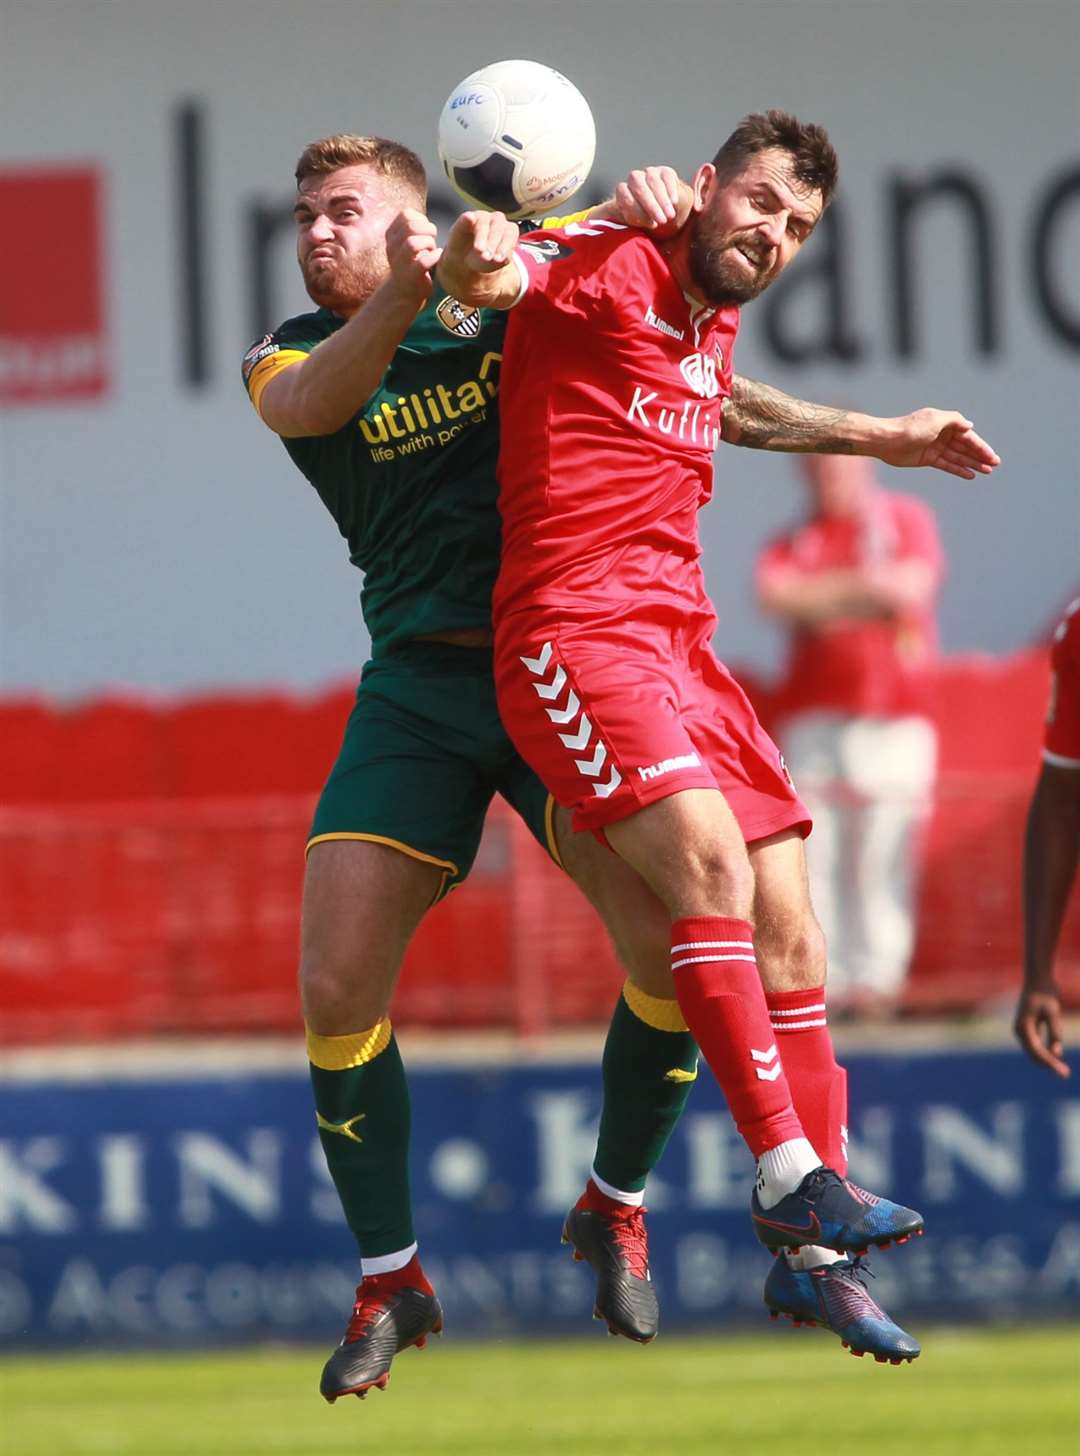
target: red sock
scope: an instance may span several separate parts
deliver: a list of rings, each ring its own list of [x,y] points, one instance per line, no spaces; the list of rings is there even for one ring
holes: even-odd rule
[[[643,1205],[629,1204],[611,1198],[600,1189],[590,1177],[582,1194],[575,1205],[576,1209],[602,1214],[608,1217],[627,1218],[645,1210]]]
[[[836,1061],[826,1018],[824,985],[811,989],[765,994],[768,1010],[789,1082],[795,1108],[809,1139],[826,1164],[843,1177],[847,1170],[847,1073]]]
[[[372,1281],[376,1283],[382,1293],[392,1293],[404,1288],[415,1289],[430,1295],[434,1294],[433,1288],[423,1271],[419,1261],[418,1254],[414,1254],[411,1260],[402,1268],[384,1273],[366,1276],[363,1281],[365,1285]]]
[[[804,1136],[782,1067],[756,965],[750,924],[740,919],[698,916],[677,920],[672,927],[672,971],[679,1007],[705,1059],[720,1084],[737,1127],[755,1157],[787,1140]]]

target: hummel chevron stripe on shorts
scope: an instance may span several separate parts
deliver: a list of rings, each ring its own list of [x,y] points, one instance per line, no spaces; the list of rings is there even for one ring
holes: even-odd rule
[[[606,799],[622,783],[622,776],[613,761],[609,763],[609,751],[581,706],[577,695],[568,683],[565,667],[555,660],[552,642],[544,642],[536,658],[523,655],[518,658],[530,675],[535,693],[544,702],[553,704],[545,710],[553,725],[566,726],[567,732],[558,732],[557,736],[574,758],[575,769],[590,783],[594,795]]]

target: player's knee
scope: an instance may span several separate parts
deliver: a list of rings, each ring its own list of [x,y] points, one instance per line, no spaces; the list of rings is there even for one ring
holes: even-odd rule
[[[662,936],[629,936],[616,934],[612,936],[614,948],[620,964],[630,980],[640,989],[653,996],[663,999],[675,999],[675,994],[671,968],[671,943],[670,926],[665,922]]]
[[[724,845],[713,848],[698,848],[686,856],[682,877],[688,894],[707,913],[749,918],[754,896],[754,873],[746,856]]]
[[[335,1008],[342,998],[345,980],[344,967],[337,958],[325,954],[318,948],[304,947],[300,959],[298,979],[302,1005],[305,1019],[309,1024],[322,1023],[328,1016],[332,1016]]]
[[[824,935],[815,917],[809,914],[776,922],[760,917],[755,932],[755,947],[763,982],[767,990],[778,991],[801,990],[821,986],[826,981],[826,945]]]
[[[793,936],[794,944],[791,958],[800,969],[796,974],[798,989],[822,985],[826,980],[827,952],[825,936],[814,915],[806,915]]]
[[[802,990],[812,986],[823,986],[825,979],[825,936],[814,915],[807,913],[790,929],[785,940],[785,958],[794,990]]]
[[[317,945],[305,945],[300,958],[299,981],[302,1007],[306,1023],[326,1035],[343,1035],[365,1029],[374,1024],[387,1014],[389,1003],[389,989],[382,978],[353,951]]]

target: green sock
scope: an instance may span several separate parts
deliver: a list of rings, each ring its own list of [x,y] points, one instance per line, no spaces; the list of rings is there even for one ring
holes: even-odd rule
[[[327,1163],[347,1219],[363,1257],[374,1258],[402,1250],[416,1241],[412,1219],[408,1166],[410,1103],[403,1063],[388,1019],[367,1030],[350,1036],[320,1037],[308,1030],[307,1047],[320,1137]]]
[[[606,1040],[602,1063],[603,1103],[594,1169],[605,1182],[628,1193],[643,1190],[647,1176],[660,1158],[684,1106],[697,1074],[697,1048],[680,1015],[677,1002],[653,997],[627,982],[616,1006]]]

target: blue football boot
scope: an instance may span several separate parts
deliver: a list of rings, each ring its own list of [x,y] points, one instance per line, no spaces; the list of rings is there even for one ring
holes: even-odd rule
[[[775,1253],[785,1248],[795,1251],[806,1245],[820,1245],[842,1253],[864,1254],[870,1246],[886,1247],[922,1233],[925,1225],[921,1214],[863,1190],[822,1165],[806,1175],[796,1190],[765,1211],[760,1205],[755,1187],[751,1203],[751,1216],[759,1242]]]
[[[847,1259],[808,1270],[793,1270],[784,1256],[775,1260],[765,1283],[764,1300],[773,1320],[783,1315],[796,1325],[818,1325],[833,1332],[853,1355],[872,1354],[877,1362],[897,1365],[917,1359],[921,1348],[917,1341],[897,1325],[872,1299],[865,1285],[865,1276],[872,1274],[861,1258]]]

